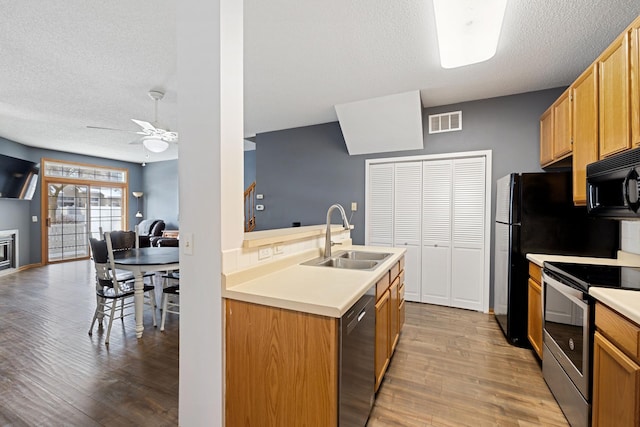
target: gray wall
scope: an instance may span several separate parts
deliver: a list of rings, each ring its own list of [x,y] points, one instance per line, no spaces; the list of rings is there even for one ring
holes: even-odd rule
[[[256,165],[257,193],[263,194],[265,210],[256,212],[257,229],[288,227],[296,220],[304,225],[324,223],[327,209],[332,203],[341,203],[348,212],[352,201],[358,202],[358,209],[353,216],[354,231],[352,235],[355,243],[364,244],[365,159],[447,153],[480,150],[493,150],[493,181],[511,172],[541,171],[539,164],[539,117],[562,92],[564,87],[548,90],[427,109],[423,110],[424,149],[366,155],[349,156],[338,122],[260,134],[256,138]],[[463,131],[428,135],[427,115],[462,110]]]
[[[5,199],[0,199],[0,229],[19,229],[19,245],[20,249],[19,256],[20,266],[41,263],[41,199],[42,184],[40,176],[32,201]],[[0,137],[0,154],[3,154],[40,163],[42,158],[52,159],[128,169],[130,189],[143,188],[142,167],[138,164],[75,154],[26,146]],[[128,221],[132,228],[135,223],[135,210],[130,210]],[[137,200],[129,193],[129,205],[134,207]],[[31,217],[35,215],[39,218],[37,223],[31,222]]]
[[[328,207],[334,203],[341,203],[349,213],[352,201],[359,203],[351,222],[355,227],[352,236],[355,244],[364,244],[365,159],[435,154],[482,150],[492,150],[492,237],[495,214],[495,181],[510,172],[539,172],[539,117],[566,88],[556,88],[548,90],[425,109],[423,113],[424,149],[368,155],[349,156],[338,122],[261,134],[256,137],[256,164],[257,192],[264,195],[265,210],[256,212],[257,230],[289,227],[294,220],[306,225],[324,223]],[[429,135],[427,115],[462,110],[463,131]],[[493,258],[493,236],[490,250]],[[337,214],[333,222],[340,221]]]
[[[178,216],[179,212],[178,189],[178,160],[168,161],[149,163],[143,169],[143,188],[144,194],[141,200],[141,206],[144,219],[158,218],[164,220],[166,224],[166,229],[179,229],[179,223]],[[134,191],[133,187],[129,188]]]
[[[250,150],[248,151],[244,151],[244,186],[245,190],[252,182],[256,181],[256,150]]]

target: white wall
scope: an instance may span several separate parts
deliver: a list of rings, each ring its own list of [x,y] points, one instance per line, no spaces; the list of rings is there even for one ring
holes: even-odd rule
[[[242,108],[243,2],[232,0],[218,0],[209,2],[187,0],[177,3],[179,116],[180,140],[179,179],[181,250],[181,288],[179,422],[180,426],[223,426],[223,320],[224,316],[221,295],[221,250],[238,247],[242,239],[243,198],[242,193],[242,152],[243,112]],[[191,240],[192,254],[186,253],[185,244]]]

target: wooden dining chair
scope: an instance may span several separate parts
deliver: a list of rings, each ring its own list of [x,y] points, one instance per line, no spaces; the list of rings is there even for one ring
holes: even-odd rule
[[[89,331],[89,335],[92,335],[94,324],[99,320],[98,328],[102,328],[102,321],[105,316],[109,317],[109,321],[104,344],[108,345],[113,320],[116,316],[117,304],[120,300],[120,320],[134,312],[125,313],[125,309],[134,306],[134,283],[132,275],[124,275],[119,277],[114,262],[112,245],[110,239],[101,240],[90,238],[90,245],[96,273],[96,290],[97,302],[96,307]],[[157,327],[155,288],[154,284],[145,284],[143,288],[145,303],[152,308],[153,325]]]
[[[179,291],[180,293],[179,282],[180,276],[178,271],[174,271],[166,274],[162,275],[163,281],[163,293],[161,307],[162,312],[160,330],[164,332],[164,327],[167,313],[180,314],[179,309]]]

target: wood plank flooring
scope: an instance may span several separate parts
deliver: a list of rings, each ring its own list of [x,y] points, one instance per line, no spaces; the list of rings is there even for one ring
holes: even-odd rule
[[[150,311],[145,310],[145,330],[142,340],[136,340],[133,316],[114,322],[109,348],[105,347],[102,333],[95,331],[91,338],[87,333],[95,305],[93,285],[93,264],[89,261],[78,261],[28,270],[0,277],[0,426],[175,426],[178,422],[179,317],[169,313],[164,334],[152,326]],[[493,317],[485,314],[423,304],[407,303],[407,321],[388,372],[380,389],[368,425],[372,427],[401,426],[567,426],[566,421],[542,379],[540,368],[531,350],[520,349],[507,344]]]
[[[532,350],[514,347],[508,344],[493,316],[472,311],[415,303],[406,303],[406,323],[388,371],[376,397],[376,401],[368,423],[368,427],[418,426],[568,426],[567,422],[542,377],[540,366]]]
[[[87,334],[95,306],[94,275],[93,264],[89,261],[77,261],[28,270],[0,277],[0,426],[111,426],[134,425],[172,426],[178,423],[178,389],[179,317],[168,313],[164,334],[152,326],[151,313],[145,306],[145,330],[142,340],[136,340],[134,316],[125,317],[124,322],[114,320],[109,347],[105,347],[103,332],[95,329],[92,337]],[[157,292],[158,301],[162,293]]]

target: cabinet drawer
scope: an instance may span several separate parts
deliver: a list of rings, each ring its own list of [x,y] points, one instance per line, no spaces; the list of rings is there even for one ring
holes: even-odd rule
[[[401,271],[404,271],[405,264],[405,260],[404,255],[399,261],[399,266]]]
[[[399,301],[404,301],[405,289],[404,281],[400,280],[399,290],[398,293],[399,297]]]
[[[400,284],[402,285],[404,284],[405,272],[406,271],[402,270],[400,272]]]
[[[640,327],[599,302],[596,306],[596,319],[595,321],[597,329],[617,345],[627,354],[635,360],[640,362],[640,351],[639,347],[640,337]]]
[[[392,281],[399,275],[400,271],[400,263],[398,262],[392,266],[390,270],[390,280]]]
[[[376,284],[376,301],[380,299],[384,294],[389,287],[390,283],[390,281],[389,272],[388,272],[384,274],[384,275]]]
[[[541,267],[536,264],[530,261],[529,266],[529,276],[539,284],[543,283],[542,282],[541,275]]]

